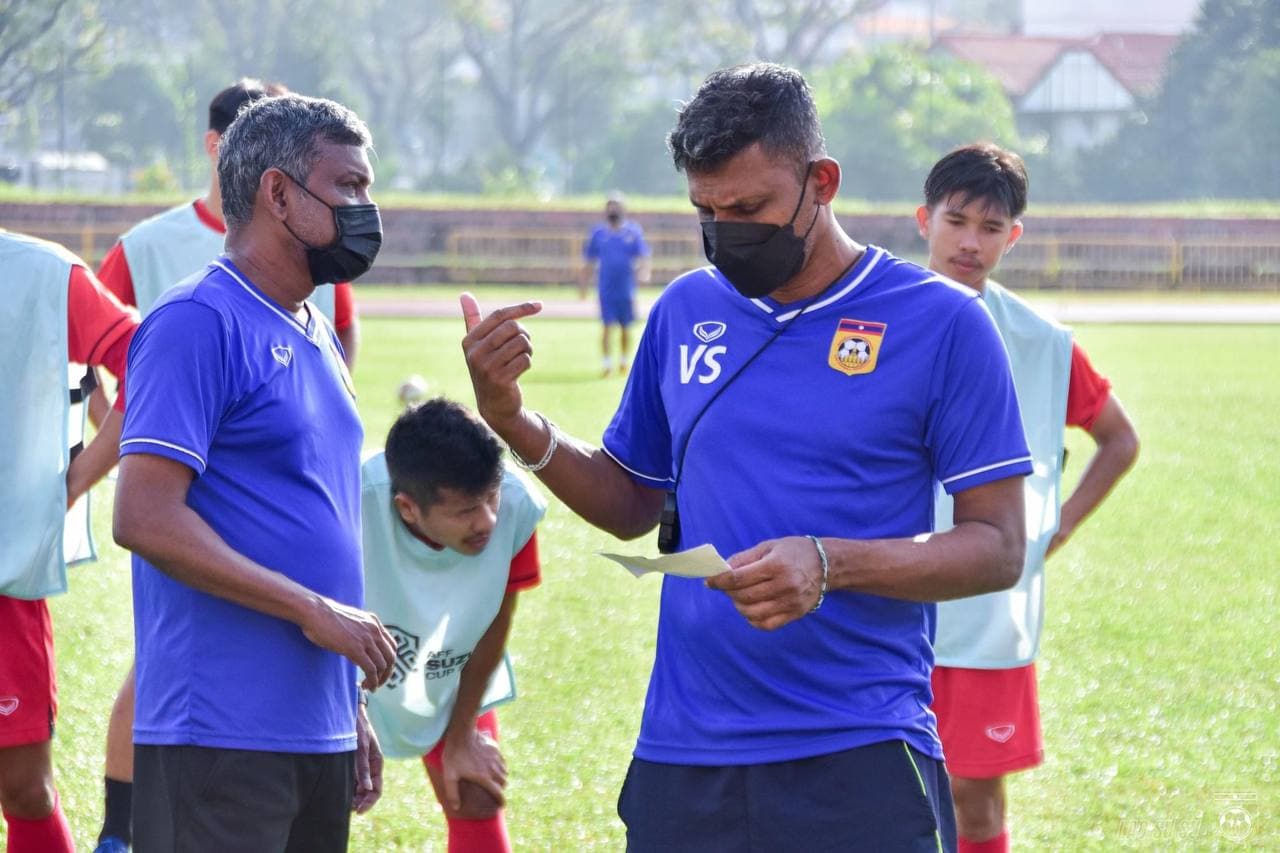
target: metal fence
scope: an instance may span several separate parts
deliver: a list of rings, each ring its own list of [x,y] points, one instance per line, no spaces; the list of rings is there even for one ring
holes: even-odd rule
[[[1138,240],[1101,235],[1064,236],[1023,238],[1001,262],[1000,277],[1020,289],[1071,290],[1157,290],[1180,291],[1219,290],[1280,292],[1280,243],[1232,239]],[[459,229],[448,234],[443,262],[449,282],[547,283],[572,281],[580,268],[584,236],[580,233],[533,229]],[[683,230],[646,233],[652,252],[655,281],[668,280],[683,271],[706,263],[699,234]],[[918,245],[905,254],[922,263]]]
[[[1068,290],[1255,291],[1280,292],[1280,242],[1226,237],[1214,239],[1148,240],[1099,235],[1076,235],[1059,237],[1026,237],[1002,261],[998,278],[1019,289]],[[579,279],[585,235],[582,231],[548,228],[457,227],[445,234],[442,251],[399,255],[383,250],[370,281],[530,284],[571,284]],[[655,229],[645,233],[652,252],[653,281],[663,282],[706,262],[699,233],[693,229]],[[64,244],[95,266],[117,238],[133,223],[23,226],[24,232]],[[905,248],[904,255],[920,262],[921,244]]]

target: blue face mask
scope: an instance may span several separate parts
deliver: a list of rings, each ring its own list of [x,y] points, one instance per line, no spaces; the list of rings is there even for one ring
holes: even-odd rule
[[[289,175],[290,179],[315,200],[329,208],[333,213],[336,232],[335,240],[330,245],[315,247],[303,240],[285,223],[290,233],[306,247],[306,256],[312,281],[317,285],[351,281],[366,273],[371,267],[379,251],[383,234],[379,210],[377,204],[330,205],[310,191],[301,181]]]
[[[789,221],[783,226],[767,223],[706,221],[701,224],[705,255],[737,291],[747,298],[759,298],[772,293],[796,275],[803,266],[805,255],[805,241],[816,223],[817,213],[803,237],[796,234],[793,226],[806,193],[809,169],[806,169],[800,197]]]

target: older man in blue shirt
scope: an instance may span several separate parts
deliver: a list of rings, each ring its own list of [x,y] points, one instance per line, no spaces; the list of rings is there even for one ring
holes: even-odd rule
[[[131,403],[123,433],[115,523],[116,541],[133,551],[137,669],[134,814],[136,850],[346,850],[350,809],[368,809],[379,795],[381,759],[359,702],[358,666],[367,690],[387,679],[395,659],[394,642],[374,615],[363,610],[359,507],[362,430],[336,333],[309,300],[319,282],[352,279],[369,268],[381,240],[380,218],[370,198],[369,131],[351,111],[331,101],[287,96],[259,101],[244,109],[223,137],[218,172],[228,230],[225,255],[166,294],[148,316],[130,351]]]

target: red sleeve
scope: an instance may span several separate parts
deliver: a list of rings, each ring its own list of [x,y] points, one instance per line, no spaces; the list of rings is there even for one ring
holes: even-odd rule
[[[355,311],[353,289],[351,283],[339,283],[334,285],[335,289],[335,309],[334,326],[336,331],[344,331],[350,328],[354,323]]]
[[[511,561],[507,592],[524,590],[536,586],[540,581],[540,564],[538,556],[536,530],[527,542]]]
[[[131,274],[121,241],[117,241],[103,259],[97,274],[99,280],[123,305],[133,306],[137,305]]]
[[[1079,426],[1086,430],[1090,429],[1110,396],[1111,382],[1096,372],[1079,342],[1073,341],[1072,356],[1067,405],[1066,426]]]
[[[73,265],[68,284],[68,356],[70,361],[104,367],[121,380],[121,389],[117,396],[115,408],[124,411],[124,383],[129,345],[139,322],[135,313],[126,308],[83,267]]]

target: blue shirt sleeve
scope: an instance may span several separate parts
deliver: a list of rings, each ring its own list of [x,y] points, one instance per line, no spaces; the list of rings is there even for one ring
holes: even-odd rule
[[[949,495],[992,481],[1031,473],[1031,459],[1024,433],[1007,353],[986,307],[975,297],[955,313],[948,335],[942,344],[931,380],[929,413],[926,424],[926,440],[936,475]]]
[[[604,450],[629,473],[638,484],[654,488],[668,488],[673,482],[670,426],[661,394],[661,367],[656,356],[654,339],[659,336],[659,325],[652,314],[641,339],[619,407],[605,431],[602,442]]]
[[[597,260],[599,257],[599,242],[601,230],[600,226],[596,226],[591,232],[586,243],[584,244],[583,255],[584,259],[589,260]]]
[[[193,468],[198,476],[204,472],[213,438],[230,400],[234,399],[229,384],[227,333],[218,314],[213,309],[188,299],[164,304],[146,318],[133,339],[129,356],[129,403],[123,424],[120,455],[142,453],[166,457]]]
[[[650,256],[651,252],[650,248],[645,239],[642,228],[638,224],[632,223],[636,239],[634,250],[635,257],[646,257]]]

